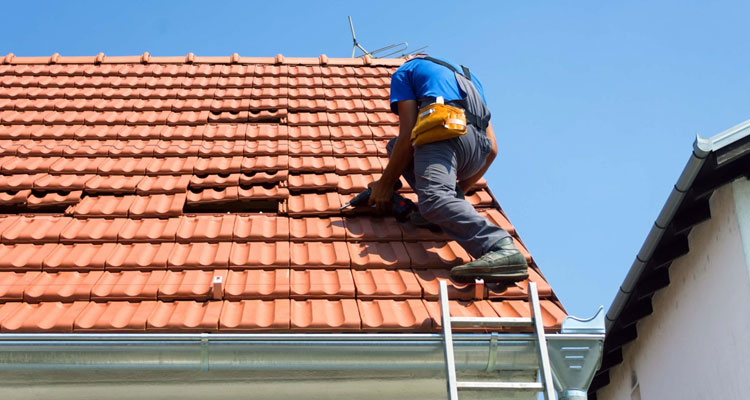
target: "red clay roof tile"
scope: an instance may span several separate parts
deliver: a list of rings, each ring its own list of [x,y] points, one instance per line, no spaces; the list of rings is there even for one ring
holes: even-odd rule
[[[38,277],[41,272],[37,271],[21,272],[16,272],[4,271],[0,273],[0,302],[22,301],[24,296],[24,292],[29,285]]]
[[[167,195],[165,194],[160,194],[144,196],[135,196],[134,200],[128,211],[128,215],[133,218],[156,217],[174,216],[182,214],[183,207],[186,201],[186,194],[181,193]]]
[[[175,332],[197,331],[201,332],[217,330],[220,315],[222,307],[222,301],[210,301],[206,302],[186,301],[164,302],[159,301],[147,321],[147,329],[156,331]]]
[[[356,269],[387,268],[407,268],[411,266],[409,255],[403,243],[399,241],[391,242],[366,242],[348,243],[348,247],[351,260],[351,268]]]
[[[276,268],[272,269],[262,269],[230,270],[224,285],[224,298],[231,300],[256,299],[284,299],[289,297],[290,281],[290,270],[287,268]]]
[[[221,311],[219,331],[269,331],[288,330],[290,325],[290,301],[287,299],[274,299],[272,300],[257,300],[225,301]]]
[[[62,217],[52,216],[21,216],[13,221],[13,225],[6,227],[1,233],[2,242],[11,244],[18,243],[57,243],[60,239],[60,234],[71,221],[71,219]]]
[[[174,248],[167,261],[167,265],[171,270],[188,269],[215,269],[228,267],[230,254],[233,244],[230,242],[211,243],[201,242],[199,243],[174,244]]]
[[[66,218],[68,222],[59,234],[59,241],[63,243],[92,243],[113,242],[117,241],[118,234],[129,220],[124,218],[108,219],[97,218],[85,219]]]
[[[174,247],[174,243],[135,243],[129,244],[119,243],[106,260],[106,269],[109,271],[134,270],[142,270],[146,271],[156,269],[165,269],[167,265],[167,260]]]
[[[455,242],[431,242],[426,241],[415,243],[404,243],[411,260],[411,266],[414,268],[447,268],[469,262],[471,257]]]
[[[230,268],[235,269],[258,268],[283,267],[289,267],[289,242],[249,242],[247,243],[235,243],[232,245],[230,258],[229,260]]]
[[[159,287],[166,273],[164,270],[148,271],[139,271],[122,271],[118,272],[104,271],[101,277],[91,289],[91,300],[98,301],[111,301],[124,300],[128,301],[145,300],[156,300]]]
[[[176,233],[176,238],[178,242],[185,243],[204,242],[202,241],[212,242],[231,241],[233,237],[233,231],[236,219],[235,215],[226,215],[222,216],[186,216],[180,219],[180,224]]]
[[[356,286],[358,299],[365,299],[384,298],[399,299],[414,298],[418,299],[422,297],[422,288],[416,278],[414,272],[408,268],[404,269],[396,269],[392,270],[372,268],[368,269],[353,270],[352,272]]]
[[[327,269],[312,269],[291,270],[290,285],[290,294],[292,299],[323,298],[329,299],[352,298],[355,296],[355,287],[351,271],[347,268]]]
[[[237,216],[234,225],[231,238],[235,241],[284,241],[289,239],[290,233],[290,225],[289,218],[265,215],[244,216]]]
[[[24,301],[32,303],[62,301],[60,302],[83,301],[88,301],[91,297],[91,292],[92,288],[101,277],[104,271],[76,272],[78,271],[48,272],[45,271],[40,274],[29,284],[24,291]]]
[[[127,219],[125,224],[118,232],[117,241],[122,243],[139,242],[171,242],[175,241],[176,233],[181,221],[179,218],[160,219],[154,218],[146,218],[142,219]]]
[[[313,300],[291,300],[291,329],[297,331],[331,331],[336,332],[359,331],[361,327],[361,322],[357,305],[356,300],[352,299],[333,300],[321,299]]]
[[[345,242],[308,242],[304,243],[290,243],[290,265],[294,268],[325,268],[346,267],[350,267],[350,256]]]
[[[433,323],[423,302],[419,299],[412,299],[400,300],[384,299],[362,300],[357,299],[357,302],[362,320],[362,331],[390,332],[404,331],[415,332],[424,332],[431,331],[433,327]]]
[[[108,332],[112,331],[123,332],[145,332],[147,320],[158,304],[154,301],[145,301],[134,303],[123,301],[112,301],[99,303],[91,302],[86,305],[74,321],[74,330],[77,332],[85,332],[89,331],[100,332]]]
[[[289,218],[290,237],[294,241],[315,241],[344,240],[346,236],[344,225],[344,221],[339,217],[321,218],[310,217],[306,218]]]
[[[4,318],[0,327],[0,331],[4,333],[27,332],[73,332],[73,328],[75,319],[86,306],[89,302],[81,301],[71,303],[51,302],[34,304],[30,303],[22,303],[14,309],[15,310]]]
[[[159,287],[158,296],[158,300],[210,300],[213,296],[212,292],[213,288],[213,282],[216,277],[221,277],[222,281],[226,281],[228,270],[196,270],[174,271],[169,270],[166,274]]]

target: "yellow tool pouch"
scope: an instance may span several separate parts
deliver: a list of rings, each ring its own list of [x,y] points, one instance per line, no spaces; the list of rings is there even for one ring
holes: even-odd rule
[[[466,116],[464,110],[460,108],[447,105],[442,103],[442,98],[438,98],[438,102],[427,105],[419,110],[417,121],[411,133],[411,141],[413,146],[417,146],[453,138],[465,134],[467,130]]]

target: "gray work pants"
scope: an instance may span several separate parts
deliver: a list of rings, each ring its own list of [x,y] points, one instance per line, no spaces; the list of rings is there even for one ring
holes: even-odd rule
[[[476,174],[483,166],[491,150],[491,143],[484,133],[469,124],[467,134],[458,137],[415,147],[413,160],[405,169],[403,176],[418,196],[418,207],[421,214],[426,220],[441,227],[443,231],[456,241],[470,254],[476,258],[488,252],[497,241],[508,236],[507,232],[491,223],[479,214],[468,201],[457,198],[455,190],[457,180],[463,180]],[[387,150],[390,157],[397,138],[392,138],[387,145]]]

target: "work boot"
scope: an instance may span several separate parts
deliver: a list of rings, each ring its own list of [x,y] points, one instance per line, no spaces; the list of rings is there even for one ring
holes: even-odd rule
[[[452,268],[450,272],[451,278],[458,282],[464,282],[468,283],[473,282],[477,278],[481,278],[488,282],[519,281],[528,278],[528,266],[524,256],[514,245],[511,237],[507,237],[496,242],[488,252],[474,261]]]

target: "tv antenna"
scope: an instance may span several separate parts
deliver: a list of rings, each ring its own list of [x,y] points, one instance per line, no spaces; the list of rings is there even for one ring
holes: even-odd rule
[[[402,42],[393,44],[368,52],[357,40],[355,33],[351,16],[348,17],[353,43],[351,58],[355,58],[356,50],[359,49],[363,52],[362,56],[368,55],[375,58],[385,58],[401,52],[400,56],[416,53],[427,48],[429,46],[424,46],[415,50],[411,53],[407,53],[408,43],[406,42]],[[382,55],[379,54],[385,52],[389,53]]]

